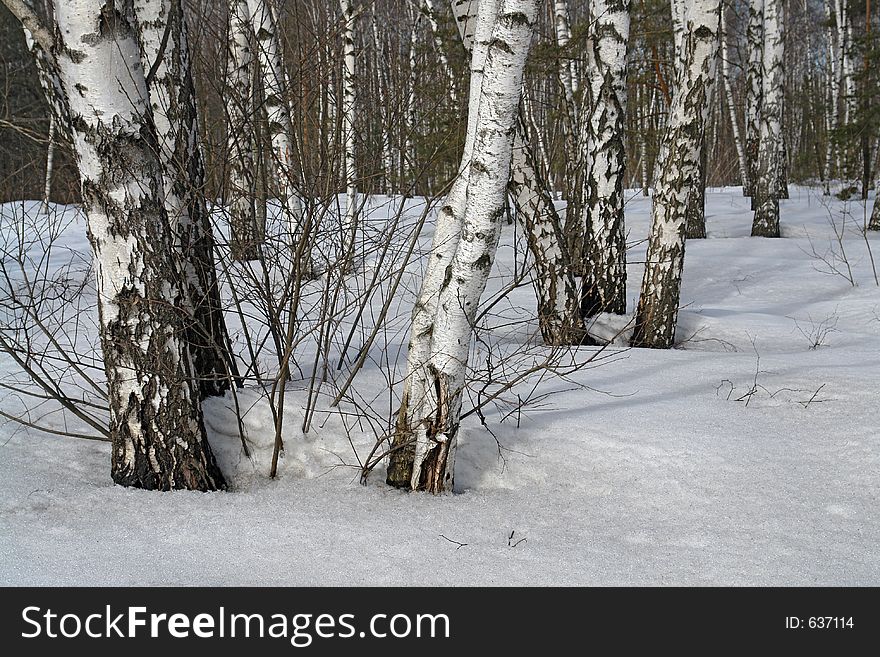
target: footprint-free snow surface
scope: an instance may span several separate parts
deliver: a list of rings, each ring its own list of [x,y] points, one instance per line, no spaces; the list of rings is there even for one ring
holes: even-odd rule
[[[253,385],[238,394],[253,459],[242,456],[230,397],[205,402],[205,416],[212,443],[232,486],[225,493],[156,493],[117,487],[109,480],[109,444],[47,434],[0,418],[0,584],[21,585],[880,585],[880,411],[880,298],[869,249],[880,266],[880,234],[863,235],[864,204],[822,197],[816,190],[792,187],[791,199],[782,202],[783,239],[750,238],[750,206],[737,187],[708,191],[708,239],[688,242],[676,348],[664,351],[625,348],[625,334],[603,353],[603,363],[560,377],[546,375],[525,407],[488,405],[483,428],[476,413],[464,419],[456,466],[456,494],[434,497],[386,488],[381,464],[363,486],[356,465],[367,456],[380,430],[333,411],[323,396],[308,435],[300,433],[306,384],[293,380],[286,403],[285,448],[277,480],[267,478],[274,426],[266,405]],[[380,422],[399,402],[380,373],[392,365],[402,369],[415,272],[400,289],[368,363],[355,380],[356,400]],[[484,333],[504,348],[540,353],[534,321],[512,324],[534,313],[534,291],[520,285],[491,312],[499,330]],[[649,222],[650,202],[633,191],[627,206],[630,311],[637,299]],[[55,209],[74,218],[60,239],[74,253],[88,253],[82,220],[71,207]],[[516,273],[517,232],[510,226],[499,251],[498,276]],[[395,199],[370,199],[368,228],[377,230],[394,211]],[[627,321],[600,316],[592,332],[612,338]],[[3,221],[38,211],[35,203],[3,205]],[[3,380],[19,376],[10,357],[0,356]],[[354,341],[362,340],[379,314],[369,310]],[[423,210],[416,199],[404,210],[411,226]],[[0,407],[14,413],[20,401],[8,393]],[[40,423],[60,427],[63,419],[49,414]],[[581,361],[598,348],[580,347]]]

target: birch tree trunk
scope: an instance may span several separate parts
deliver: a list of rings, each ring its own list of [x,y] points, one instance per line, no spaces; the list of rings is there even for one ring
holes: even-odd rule
[[[868,230],[876,231],[880,231],[880,164],[875,166],[875,179],[874,183],[875,197],[872,207],[872,212],[867,227]]]
[[[689,188],[688,198],[685,206],[686,222],[686,238],[691,239],[706,238],[705,216],[706,150],[705,138],[706,126],[704,120],[697,128],[700,134],[698,165],[693,183]],[[687,21],[689,8],[686,0],[672,0],[673,33],[678,70],[683,70],[685,64],[684,59],[686,54],[684,49],[688,26]],[[713,80],[708,80],[706,92],[710,107],[713,99],[712,86]]]
[[[380,187],[381,193],[390,193],[392,189],[392,181],[395,169],[392,149],[391,110],[391,105],[389,101],[387,68],[389,65],[385,57],[383,43],[377,20],[377,10],[374,5],[371,15],[372,38],[377,60],[376,81],[378,96],[380,105],[377,109],[382,128],[382,166],[383,176]]]
[[[856,110],[856,84],[852,50],[853,41],[852,30],[852,22],[850,18],[849,4],[848,0],[836,0],[838,40],[840,51],[841,73],[844,108],[844,124],[850,124],[854,119],[854,114]]]
[[[779,216],[779,189],[780,171],[784,164],[781,157],[783,152],[782,137],[782,126],[784,103],[784,17],[783,0],[764,0],[764,55],[762,75],[763,79],[759,165],[756,183],[755,210],[751,236],[780,237]]]
[[[41,209],[44,214],[48,214],[49,210],[49,205],[51,198],[53,169],[56,134],[56,124],[54,116],[50,116],[50,122],[47,149],[45,177],[44,181],[43,200]]]
[[[425,490],[436,494],[452,490],[454,483],[454,459],[469,352],[477,310],[493,264],[501,229],[510,170],[513,130],[519,110],[523,73],[536,19],[539,0],[502,0],[488,51],[462,231],[448,276],[441,287],[432,341],[424,414],[415,433],[415,452],[410,487],[415,490]]]
[[[26,43],[34,59],[38,75],[38,79],[48,105],[51,122],[51,131],[53,135],[53,143],[59,139],[71,144],[73,139],[70,112],[67,96],[62,84],[56,57],[40,43],[25,26],[24,31]],[[52,38],[47,34],[45,38]]]
[[[260,258],[261,246],[266,238],[257,221],[255,201],[257,191],[255,174],[256,166],[254,150],[255,134],[252,74],[254,62],[253,43],[246,0],[228,0],[228,28],[229,32],[225,97],[227,118],[227,138],[229,150],[229,180],[231,188],[230,211],[230,248],[232,257],[237,260],[256,260]]]
[[[424,0],[425,12],[431,28],[433,41],[435,50],[447,79],[451,93],[456,94],[458,86],[455,76],[445,51],[437,19],[435,0]]]
[[[531,147],[525,140],[528,133],[523,116],[520,111],[514,134],[509,188],[514,202],[517,217],[522,223],[535,268],[534,282],[538,301],[538,322],[544,343],[551,346],[586,343],[587,339],[581,316],[576,282],[571,272],[570,259],[565,248],[562,225],[547,186],[538,172]]]
[[[386,483],[395,487],[406,488],[411,487],[417,433],[426,433],[425,417],[430,412],[424,409],[429,381],[429,361],[440,292],[449,271],[460,239],[462,222],[467,202],[469,174],[474,151],[485,63],[497,11],[497,0],[453,0],[460,33],[464,42],[469,38],[473,40],[470,69],[470,81],[467,130],[460,170],[437,217],[434,233],[420,292],[413,310],[407,356],[407,368],[400,408],[387,469]]]
[[[211,223],[204,196],[205,180],[194,86],[189,59],[188,32],[180,0],[135,0],[134,4],[142,61],[150,67],[148,84],[149,98],[159,145],[159,161],[163,174],[165,207],[175,239],[179,267],[186,285],[186,303],[191,315],[188,330],[188,340],[202,396],[222,395],[229,388],[231,378],[237,374],[236,363],[231,355],[214,262],[214,243]]]
[[[82,199],[96,265],[100,334],[108,385],[113,480],[122,485],[164,490],[177,489],[213,490],[226,487],[205,435],[192,362],[186,342],[186,290],[175,253],[177,246],[163,203],[163,177],[158,155],[159,151],[138,44],[136,16],[102,0],[68,0],[56,3],[55,12],[64,42],[57,48],[60,77],[66,90],[75,129],[74,141],[81,178]]]
[[[575,97],[579,89],[579,81],[576,60],[567,50],[571,39],[570,14],[567,0],[554,0],[554,23],[557,47],[561,54],[558,69],[558,75],[563,94],[567,116],[570,123],[569,128],[573,136],[578,128],[578,115]]]
[[[584,221],[587,232],[581,306],[585,318],[602,312],[626,314],[626,254],[623,194],[626,156],[624,136],[626,130],[627,62],[631,2],[627,0],[593,0],[590,9],[590,34],[592,45],[592,63],[595,70],[591,76],[593,107],[589,117],[584,119],[584,132],[581,137],[588,149],[588,168],[585,180],[585,202]]]
[[[417,52],[420,36],[421,15],[413,9],[408,55],[408,73],[406,103],[406,124],[404,128],[404,146],[403,151],[406,167],[401,167],[407,177],[411,180],[416,180],[418,167],[415,138],[418,132],[419,124],[417,117],[417,98],[418,72]]]
[[[637,347],[668,348],[673,344],[677,319],[685,244],[685,210],[689,193],[696,180],[699,168],[701,125],[705,125],[709,111],[709,85],[714,76],[719,43],[721,1],[717,0],[694,0],[687,9],[687,29],[683,47],[684,57],[668,119],[658,162],[652,213],[652,225],[632,345]]]
[[[587,339],[580,316],[577,284],[571,272],[571,261],[565,247],[561,220],[556,210],[548,186],[539,173],[534,150],[529,142],[529,133],[521,110],[516,121],[511,164],[511,176],[509,187],[515,206],[517,218],[522,224],[535,267],[534,283],[538,300],[538,321],[543,340],[548,345],[581,344]],[[473,52],[473,29],[468,24],[477,20],[472,8],[463,3],[453,3],[453,11],[460,29],[460,35],[467,52]]]
[[[758,160],[760,136],[760,124],[763,86],[762,81],[764,33],[764,8],[765,0],[750,0],[746,38],[747,42],[745,145],[745,154],[747,169],[747,180],[744,184],[743,190],[744,196],[751,197],[755,195],[755,183],[758,173]]]
[[[730,119],[734,143],[736,150],[741,183],[745,189],[748,179],[748,166],[741,136],[730,76],[730,60],[727,36],[727,26],[724,6],[722,6],[721,25],[721,33],[720,37],[721,43],[721,75],[724,88],[725,97]]]
[[[838,159],[835,133],[838,127],[839,115],[839,72],[840,68],[839,59],[839,44],[836,43],[833,25],[833,18],[835,14],[832,5],[833,0],[826,0],[824,6],[826,25],[826,37],[828,49],[828,76],[827,83],[828,93],[826,102],[829,107],[827,119],[826,131],[827,135],[824,172],[824,195],[830,195],[830,182],[839,167],[835,168]]]
[[[355,249],[357,230],[356,215],[357,205],[355,131],[354,125],[356,104],[356,65],[354,35],[354,28],[356,13],[352,0],[340,0],[342,19],[343,68],[342,75],[342,117],[343,167],[346,189],[346,207],[342,222],[342,255],[348,261],[352,261]]]
[[[645,198],[649,196],[648,157],[646,135],[648,128],[648,121],[645,116],[645,112],[650,112],[653,104],[653,98],[654,90],[652,89],[652,96],[646,106],[645,101],[645,87],[640,85],[638,88],[639,107],[644,108],[636,120],[639,158],[639,164],[640,182],[642,194]]]
[[[275,177],[275,190],[279,197],[285,221],[294,240],[300,239],[303,206],[297,188],[298,175],[295,161],[293,139],[294,134],[289,105],[288,80],[284,65],[274,14],[267,0],[246,0],[250,21],[254,35],[263,93],[263,105],[266,113],[269,136],[271,143]]]
[[[585,239],[588,231],[584,213],[584,197],[585,173],[589,166],[587,144],[583,137],[582,122],[595,101],[592,95],[593,79],[595,75],[594,66],[588,66],[588,91],[581,100],[581,109],[575,100],[580,86],[576,61],[569,49],[571,37],[570,12],[567,0],[554,0],[553,5],[554,28],[557,48],[560,54],[557,73],[561,87],[565,119],[562,123],[566,162],[564,180],[564,194],[567,204],[563,227],[565,246],[571,261],[570,267],[574,275],[583,275],[586,258]]]

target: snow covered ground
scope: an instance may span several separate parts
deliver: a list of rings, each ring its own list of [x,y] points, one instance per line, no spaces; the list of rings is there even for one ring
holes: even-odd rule
[[[0,419],[0,584],[39,585],[348,585],[569,585],[880,585],[880,430],[877,395],[880,384],[880,296],[861,226],[863,205],[822,198],[815,190],[792,187],[792,199],[782,202],[783,240],[750,239],[751,212],[739,189],[709,190],[707,240],[688,242],[677,349],[666,351],[614,348],[615,360],[572,375],[586,390],[557,379],[543,382],[544,404],[500,425],[497,410],[486,415],[495,438],[472,416],[465,421],[456,468],[456,494],[439,498],[386,488],[380,467],[363,487],[339,415],[323,415],[308,436],[289,436],[278,480],[266,478],[273,426],[255,391],[243,391],[248,436],[256,446],[253,463],[242,456],[226,398],[206,403],[206,420],[216,452],[233,485],[227,493],[154,493],[115,487],[110,483],[108,444],[47,435]],[[631,243],[628,291],[632,308],[638,295],[650,203],[634,192],[626,210]],[[361,391],[381,394],[384,379],[368,367],[357,381]],[[524,286],[513,292],[510,308],[534,309],[533,290]],[[303,394],[294,385],[288,403],[289,427],[296,427]],[[352,442],[362,458],[374,442],[372,433],[353,431]],[[512,268],[512,234],[506,236],[499,267]],[[383,348],[397,352],[405,341],[405,331],[395,330]],[[390,324],[405,328],[409,305],[400,303]],[[70,226],[70,243],[84,250],[80,223]],[[880,266],[880,234],[867,238]],[[828,265],[846,274],[842,243],[855,285]],[[13,363],[3,356],[0,367],[10,370]]]

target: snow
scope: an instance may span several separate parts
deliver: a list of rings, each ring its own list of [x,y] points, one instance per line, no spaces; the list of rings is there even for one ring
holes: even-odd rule
[[[456,462],[456,495],[408,494],[385,486],[381,467],[361,486],[351,444],[363,458],[372,446],[374,434],[322,406],[308,435],[296,435],[306,395],[302,385],[292,381],[286,405],[286,449],[276,481],[267,477],[274,431],[270,412],[252,386],[238,395],[255,460],[242,456],[229,397],[205,402],[206,422],[218,459],[233,485],[228,493],[155,493],[113,486],[109,479],[109,444],[43,434],[0,419],[0,585],[244,585],[451,584],[474,585],[880,585],[878,504],[880,455],[876,408],[880,366],[880,294],[860,226],[864,206],[821,197],[816,190],[792,186],[791,200],[781,202],[783,239],[749,238],[751,212],[738,187],[708,192],[708,238],[687,244],[677,349],[663,351],[609,347],[612,358],[567,378],[546,378],[537,391],[550,395],[500,423],[504,410],[486,407],[487,431],[474,414],[464,419]],[[649,201],[630,190],[627,203],[630,311],[637,298],[649,220]],[[412,283],[392,310],[383,354],[403,369]],[[396,407],[380,367],[371,364],[355,380],[360,394],[382,416]],[[512,227],[506,227],[487,299],[510,277],[515,251]],[[514,349],[537,341],[534,320],[496,331],[497,343]],[[526,285],[513,291],[503,316],[520,318],[534,311],[534,292]],[[82,253],[87,247],[80,219],[63,232],[66,247]],[[829,270],[829,263],[846,273],[831,221],[841,230],[855,285]],[[628,320],[605,316],[595,323],[613,337]],[[2,206],[5,235],[12,211],[37,212],[38,203]],[[374,229],[381,225],[381,203],[370,201]],[[423,208],[411,200],[406,212],[415,222]],[[9,373],[15,364],[0,355],[0,372]],[[880,255],[880,235],[868,235],[874,253]],[[0,408],[16,410],[8,396]]]

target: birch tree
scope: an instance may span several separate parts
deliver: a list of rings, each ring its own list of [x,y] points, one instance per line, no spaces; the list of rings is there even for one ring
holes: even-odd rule
[[[572,35],[570,14],[568,0],[553,0],[552,8],[555,39],[558,53],[557,75],[562,93],[562,103],[564,111],[564,120],[560,123],[565,147],[565,197],[568,203],[565,228],[575,271],[580,272],[584,246],[582,240],[585,226],[582,215],[583,201],[582,187],[584,182],[585,156],[585,144],[580,141],[580,114],[577,102],[577,96],[580,86],[578,66],[570,45]],[[584,100],[587,107],[591,101],[589,97]]]
[[[47,214],[52,188],[52,182],[56,145],[59,140],[72,144],[72,138],[70,130],[70,119],[66,96],[63,90],[55,62],[54,57],[39,44],[28,29],[24,28],[26,43],[33,57],[37,70],[38,78],[49,108],[50,124],[46,157],[46,168],[43,195],[43,212]]]
[[[147,74],[148,93],[159,146],[159,163],[162,171],[165,208],[176,243],[175,251],[186,286],[186,304],[193,316],[187,333],[202,396],[221,395],[229,388],[232,377],[237,373],[235,361],[231,356],[214,261],[214,243],[210,219],[204,197],[205,180],[194,86],[189,59],[188,29],[180,0],[135,0],[134,5],[142,61],[152,65]]]
[[[755,189],[755,212],[751,236],[779,237],[779,182],[782,177],[781,169],[784,165],[781,156],[783,152],[782,139],[782,128],[784,97],[784,12],[782,0],[764,0],[764,33],[765,37],[763,51],[759,165]]]
[[[298,178],[294,159],[293,128],[288,100],[288,83],[274,14],[268,0],[246,0],[250,25],[255,37],[256,51],[262,85],[263,98],[272,150],[275,176],[275,187],[290,234],[299,239],[303,209],[296,182]]]
[[[114,481],[122,485],[165,490],[179,488],[206,490],[223,488],[225,483],[206,438],[187,341],[186,288],[175,253],[177,246],[163,202],[164,181],[144,70],[141,62],[136,18],[130,10],[97,0],[69,0],[55,4],[55,17],[60,28],[54,35],[37,25],[37,41],[55,56],[59,77],[67,98],[81,183],[81,192],[96,269],[100,335],[107,378],[111,441],[111,471]]]
[[[652,224],[632,343],[636,347],[669,348],[673,343],[677,319],[685,248],[686,206],[689,194],[698,177],[701,132],[709,113],[709,84],[715,74],[720,26],[720,0],[694,0],[687,8],[682,62],[658,160],[652,211]]]
[[[225,93],[229,158],[229,180],[231,189],[230,210],[230,250],[233,258],[239,260],[256,260],[260,258],[260,250],[265,237],[265,226],[258,225],[255,201],[257,191],[256,178],[255,138],[253,88],[254,46],[246,0],[228,0],[228,30],[226,84]]]
[[[760,137],[760,115],[763,86],[762,82],[764,31],[764,0],[749,0],[746,40],[747,46],[746,81],[745,155],[747,166],[747,179],[744,183],[743,191],[745,196],[753,197],[755,193],[755,184],[758,174],[758,161]]]
[[[538,321],[543,340],[548,345],[579,344],[585,340],[585,333],[580,315],[577,283],[572,274],[570,256],[565,247],[562,222],[556,209],[548,185],[540,175],[534,150],[529,142],[529,133],[521,109],[515,127],[509,188],[515,206],[517,218],[522,224],[535,269],[534,281],[538,302]],[[463,2],[453,2],[453,9],[462,42],[469,53],[473,51],[473,28],[470,24],[476,22],[475,3],[469,5]]]
[[[440,36],[440,31],[437,18],[436,4],[436,0],[423,0],[425,13],[431,28],[434,47],[449,85],[450,92],[455,93],[458,88],[457,81],[444,48],[444,45]]]
[[[414,418],[403,408],[397,430],[405,432],[404,442],[413,444],[412,462],[409,466],[409,488],[437,493],[452,490],[455,452],[469,352],[477,310],[491,270],[501,229],[510,170],[513,130],[518,114],[522,89],[522,77],[537,15],[538,0],[503,0],[498,10],[488,45],[467,185],[467,199],[457,247],[439,291],[432,333],[429,362],[421,372],[427,376],[421,400],[411,397],[409,401],[421,409]],[[484,19],[484,5],[481,1],[478,23]]]
[[[340,0],[342,19],[343,67],[342,76],[342,99],[341,108],[342,116],[343,168],[346,190],[346,207],[342,222],[342,250],[346,259],[351,259],[355,247],[357,230],[356,217],[357,204],[355,131],[356,83],[356,65],[354,33],[356,10],[352,0]]]
[[[585,201],[584,222],[586,227],[584,275],[582,285],[582,308],[585,316],[592,316],[600,312],[626,314],[626,254],[623,193],[626,156],[624,140],[626,121],[626,95],[627,50],[629,35],[631,2],[627,0],[593,0],[590,9],[591,64],[595,71],[591,75],[593,105],[590,116],[584,120],[585,134],[581,135],[588,149],[588,169],[585,178]]]
[[[458,174],[438,214],[421,288],[413,310],[407,354],[407,367],[402,397],[385,480],[390,485],[401,488],[411,488],[414,472],[413,468],[417,435],[427,436],[430,409],[426,409],[429,380],[429,362],[440,292],[444,284],[459,242],[468,193],[469,174],[474,151],[485,63],[497,11],[497,0],[454,0],[453,8],[456,12],[460,32],[465,44],[469,34],[473,41],[470,65],[470,78],[467,131],[461,163]]]
[[[698,159],[698,167],[694,174],[695,178],[689,189],[685,210],[686,218],[686,239],[702,239],[706,237],[705,213],[705,192],[707,180],[706,123],[708,118],[702,120],[695,127],[700,136]],[[680,27],[676,28],[675,32],[680,35],[678,44],[680,65],[684,67],[684,44],[688,7],[684,0],[673,0],[673,15],[674,23],[681,23]],[[715,99],[714,94],[714,76],[706,80],[705,91],[710,114]]]
[[[736,151],[741,183],[745,189],[748,179],[748,165],[739,126],[739,121],[736,109],[730,72],[730,54],[728,44],[728,34],[726,16],[726,6],[722,5],[720,37],[721,45],[720,59],[721,67],[721,77],[723,85],[725,100],[729,114],[734,144]]]
[[[868,230],[876,231],[880,231],[880,164],[875,169],[875,182],[874,180],[875,198],[872,207],[872,211],[867,225]]]

